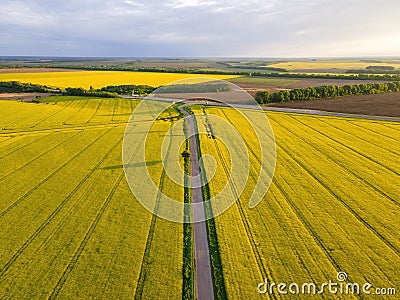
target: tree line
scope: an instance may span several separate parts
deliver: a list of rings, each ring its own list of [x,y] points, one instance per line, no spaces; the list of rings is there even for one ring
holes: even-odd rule
[[[67,96],[85,96],[92,97],[111,98],[116,98],[120,96],[116,93],[109,92],[103,91],[96,89],[92,89],[88,90],[81,88],[73,88],[69,87],[65,89],[65,91],[61,93]]]
[[[93,89],[92,87],[88,90],[81,88],[66,88],[63,94],[67,95],[76,96],[89,96],[93,97],[114,98],[119,97],[119,95],[134,95],[145,96],[153,92],[157,88],[146,85],[112,85],[110,86],[103,87],[99,89]]]
[[[59,89],[56,89],[42,85],[29,83],[24,83],[16,81],[0,81],[0,93],[30,93],[34,92],[45,93],[57,93],[62,95],[71,96],[86,96],[93,97],[114,98],[120,95],[130,95],[134,94],[143,96],[147,95],[155,90],[157,88],[151,86],[143,85],[130,85],[108,86],[104,87],[100,89],[93,89],[92,87],[88,90],[83,88],[77,87],[68,87],[63,90]]]
[[[141,96],[143,95],[147,95],[153,92],[156,88],[151,86],[145,85],[117,85],[115,86],[111,85],[113,86],[108,86],[101,88],[101,91],[115,93],[121,95],[133,95],[133,94]]]
[[[53,90],[52,90],[48,87],[42,85],[29,83],[23,83],[16,81],[0,81],[0,92],[5,93],[13,93],[30,92],[34,92],[45,93],[51,91],[55,91]]]
[[[283,90],[271,94],[269,91],[258,91],[255,97],[256,101],[261,104],[307,100],[342,97],[342,96],[361,95],[366,95],[393,92],[400,92],[400,82],[389,82],[387,83],[380,83],[362,84],[338,86],[331,85],[315,87],[300,88],[289,90]]]

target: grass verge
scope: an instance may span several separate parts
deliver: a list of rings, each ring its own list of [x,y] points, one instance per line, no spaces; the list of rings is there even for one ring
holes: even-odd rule
[[[188,300],[189,299],[195,299],[194,286],[194,275],[193,236],[193,227],[192,223],[183,223],[183,263],[182,274],[183,278],[182,293],[182,299]],[[188,175],[190,174],[190,158],[187,156],[183,156],[184,162],[184,171],[185,175],[184,180],[184,203],[191,203],[191,195],[189,185],[189,179]],[[187,128],[187,122],[185,119],[184,124],[184,133],[186,138],[185,145],[185,151],[189,151],[189,139]],[[191,217],[191,208],[185,208],[185,220],[189,221]]]

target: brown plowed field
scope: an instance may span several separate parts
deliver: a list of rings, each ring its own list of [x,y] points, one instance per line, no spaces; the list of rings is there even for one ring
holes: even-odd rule
[[[290,89],[299,88],[314,87],[328,85],[334,85],[339,86],[359,84],[374,83],[378,83],[383,81],[369,80],[356,80],[334,79],[330,79],[308,78],[289,78],[287,84],[283,79],[282,82],[274,81],[271,82],[266,79],[264,83],[260,80],[254,83],[250,81],[244,80],[241,83],[240,78],[235,78],[232,82],[237,85],[243,88],[271,89]]]
[[[55,94],[47,93],[0,93],[0,100],[10,100],[27,102],[31,102],[31,101],[52,96],[56,95]]]
[[[400,117],[400,92],[390,93],[370,95],[350,96],[331,99],[326,99],[312,100],[270,104],[269,106],[304,109],[309,109],[327,111],[346,113],[370,115],[396,117]]]
[[[340,86],[357,84],[382,82],[383,81],[365,80],[356,80],[334,79],[305,78],[273,78],[272,80],[268,80],[268,78],[263,79],[262,77],[254,77],[254,81],[245,77],[241,82],[240,78],[236,78],[230,81],[237,85],[246,91],[254,97],[257,91],[264,90],[268,90],[272,93],[285,89],[291,90],[290,89],[311,87],[315,87],[327,85],[333,85]]]

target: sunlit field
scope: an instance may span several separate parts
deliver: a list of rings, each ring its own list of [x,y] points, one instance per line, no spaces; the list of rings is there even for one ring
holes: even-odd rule
[[[282,62],[274,64],[268,65],[268,67],[283,68],[287,70],[304,69],[360,69],[364,69],[369,66],[391,66],[397,69],[400,68],[400,60],[396,60],[377,62],[370,62],[358,61],[352,60],[354,61],[328,60],[317,60],[315,61],[294,61]]]
[[[126,123],[137,102],[133,100],[68,97],[56,97],[48,104],[37,104],[8,101],[0,101],[0,181],[0,298],[42,298],[127,299],[139,294],[143,298],[177,299],[182,297],[183,225],[166,221],[151,214],[136,201],[125,180],[121,158],[122,141]],[[152,151],[148,159],[152,162],[150,169],[153,178],[160,188],[178,199],[183,197],[183,189],[164,189],[165,178],[162,165],[157,156],[157,151]],[[158,133],[169,130],[172,122],[158,121],[148,137],[154,147],[160,150],[164,137]]]
[[[0,297],[20,299],[28,295],[33,298],[59,297],[64,298],[182,298],[184,268],[183,264],[185,235],[182,224],[169,222],[150,214],[133,196],[125,180],[121,158],[122,139],[127,120],[137,104],[137,100],[72,97],[53,97],[40,104],[0,101],[0,238]],[[252,129],[234,109],[206,107],[194,111],[205,115],[214,114],[236,125],[244,137],[250,155],[251,171],[246,188],[234,205],[215,219],[215,233],[219,243],[212,245],[213,253],[219,252],[222,264],[213,264],[216,290],[225,292],[229,299],[258,299],[257,284],[265,278],[278,282],[324,282],[335,279],[338,271],[346,271],[352,281],[363,283],[367,281],[378,287],[397,287],[400,283],[398,277],[400,245],[398,233],[400,229],[399,168],[400,141],[397,123],[281,113],[268,113],[277,143],[277,165],[273,182],[265,197],[255,209],[248,209],[248,202],[257,180],[259,149]],[[184,189],[173,185],[163,169],[158,153],[166,133],[175,120],[156,120],[148,138],[148,168],[154,181],[162,191],[183,200]],[[219,192],[226,184],[231,164],[227,150],[219,140],[201,134],[199,140],[202,154],[212,154],[218,167],[208,187],[211,196]],[[174,144],[175,137],[184,133],[175,132],[167,141]],[[228,187],[233,197],[238,196],[233,185]],[[216,135],[225,128],[213,126]],[[206,125],[198,121],[199,128]]]
[[[141,72],[104,71],[72,71],[70,72],[54,72],[32,73],[16,73],[0,74],[0,81],[18,81],[26,83],[32,83],[44,85],[52,87],[59,87],[63,88],[68,87],[81,87],[87,89],[91,87],[96,88],[100,88],[105,86],[114,85],[130,84],[139,85],[147,85],[156,87],[170,83],[179,80],[190,78],[203,78],[201,77],[213,78],[222,80],[236,77],[237,76],[225,75],[189,74],[169,73]]]
[[[268,113],[277,143],[277,164],[272,184],[262,202],[254,210],[247,207],[258,177],[259,150],[254,132],[248,123],[234,109],[220,108],[194,109],[199,114],[216,115],[236,125],[244,137],[249,150],[252,169],[247,186],[242,194],[238,195],[235,185],[229,186],[233,197],[240,196],[238,201],[223,214],[215,218],[216,229],[222,261],[222,272],[228,299],[257,299],[257,277],[260,283],[265,277],[271,282],[319,283],[336,279],[337,272],[346,271],[354,282],[373,282],[375,287],[397,287],[400,283],[396,272],[400,266],[400,245],[399,238],[400,208],[399,167],[400,142],[398,129],[395,123],[280,113]],[[203,135],[200,139],[202,153],[212,155],[217,163],[216,173],[209,185],[211,196],[218,194],[228,181],[231,161],[229,153],[221,141]],[[213,125],[213,134],[219,137],[224,128]],[[326,294],[318,298],[332,299],[332,295]],[[308,294],[299,299],[310,299]]]

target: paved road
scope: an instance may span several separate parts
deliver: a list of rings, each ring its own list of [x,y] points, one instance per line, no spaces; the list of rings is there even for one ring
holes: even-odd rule
[[[194,236],[194,246],[195,268],[196,292],[196,298],[199,300],[213,300],[214,296],[212,279],[210,258],[206,226],[206,222],[201,222],[193,224]],[[192,203],[203,203],[203,199],[200,181],[199,170],[199,166],[197,145],[197,141],[195,135],[195,118],[189,114],[180,106],[179,108],[188,118],[190,141],[190,150],[191,172],[192,180],[191,185],[192,199]],[[192,214],[196,215],[196,219],[201,217],[204,220],[204,205],[199,205],[198,209],[194,210]]]
[[[365,119],[372,120],[390,121],[393,122],[400,122],[400,118],[394,117],[379,116],[367,115],[355,114],[343,113],[324,111],[317,110],[303,109],[283,108],[275,107],[263,107],[264,110],[269,111],[274,111],[285,112],[303,114],[312,115],[331,116],[347,118]]]

